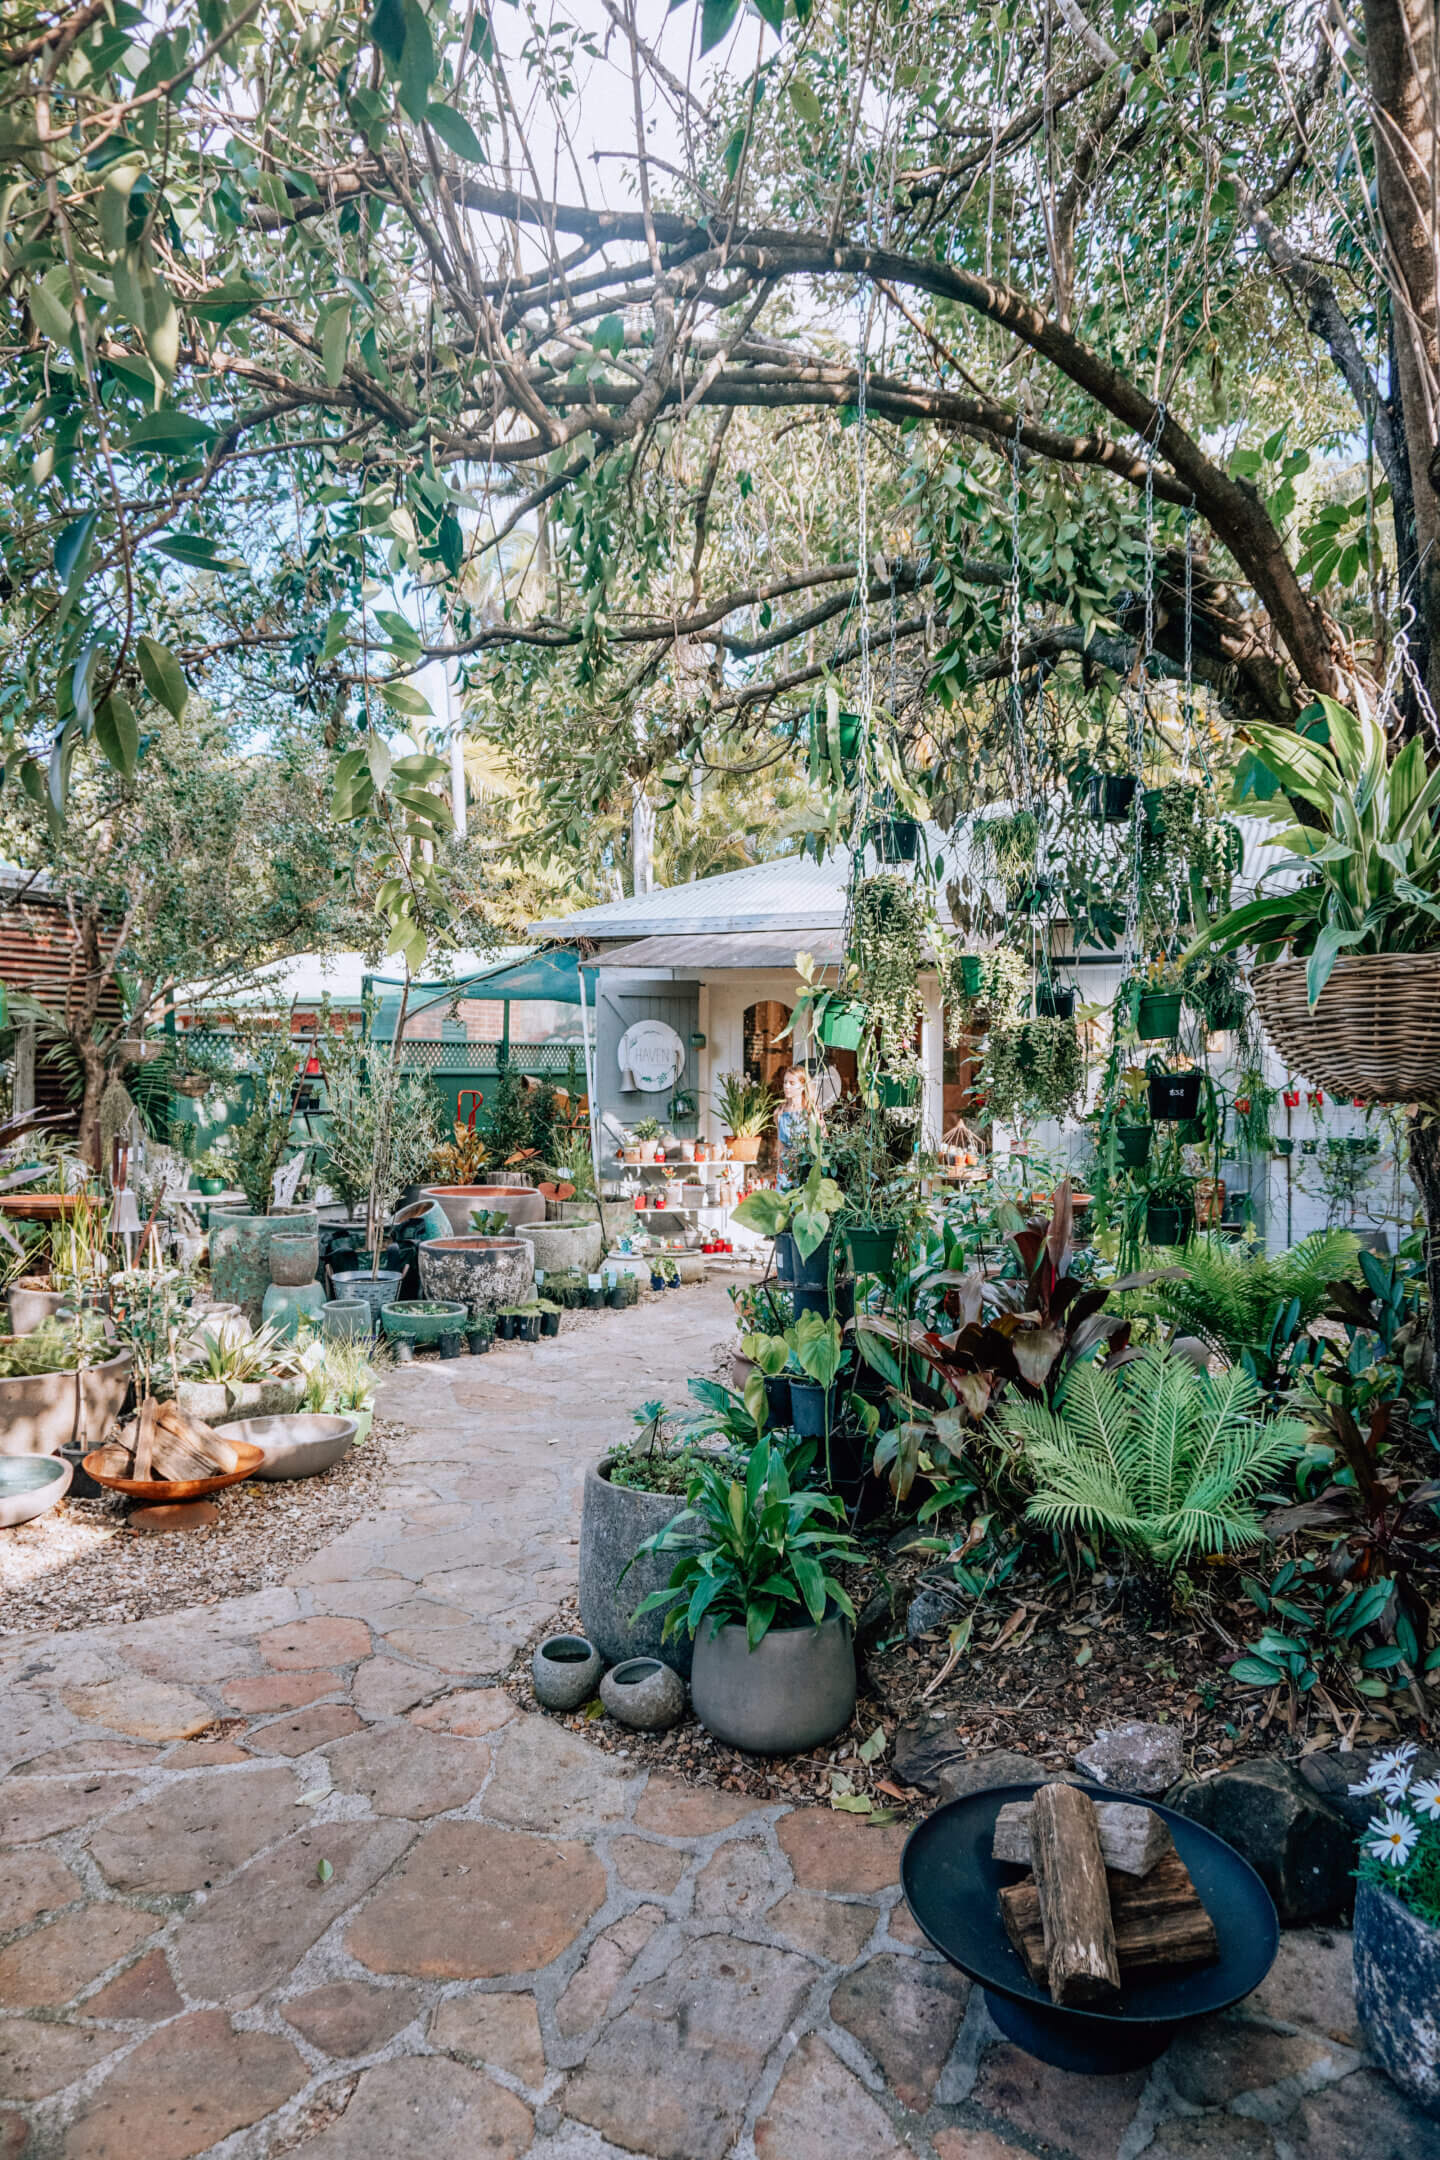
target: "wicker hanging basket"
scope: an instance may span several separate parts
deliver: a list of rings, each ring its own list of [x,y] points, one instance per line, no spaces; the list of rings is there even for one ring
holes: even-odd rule
[[[1256,1005],[1268,1037],[1293,1071],[1339,1097],[1358,1097],[1377,1102],[1407,1102],[1440,1096],[1440,951],[1339,958],[1313,1012],[1308,1005],[1305,959],[1280,959],[1254,969],[1252,979]]]

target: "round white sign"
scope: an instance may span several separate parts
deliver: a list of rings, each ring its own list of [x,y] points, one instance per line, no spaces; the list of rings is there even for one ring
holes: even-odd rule
[[[627,1029],[618,1046],[617,1060],[622,1077],[622,1086],[648,1092],[660,1092],[672,1086],[684,1067],[685,1047],[676,1031],[666,1023],[651,1019],[637,1022]]]

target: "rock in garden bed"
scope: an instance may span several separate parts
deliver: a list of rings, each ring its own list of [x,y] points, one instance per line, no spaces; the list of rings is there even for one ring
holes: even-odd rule
[[[214,1496],[217,1519],[211,1527],[160,1536],[138,1536],[127,1524],[128,1506],[116,1497],[66,1501],[48,1514],[0,1535],[0,1634],[71,1629],[150,1618],[168,1611],[274,1586],[381,1503],[388,1468],[387,1439],[403,1434],[405,1427],[377,1419],[369,1440],[323,1476],[295,1482],[246,1481]]]

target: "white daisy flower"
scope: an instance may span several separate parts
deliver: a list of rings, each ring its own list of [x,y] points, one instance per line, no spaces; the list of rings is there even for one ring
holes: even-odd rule
[[[1365,1777],[1362,1781],[1349,1784],[1348,1791],[1351,1796],[1367,1796],[1384,1790],[1386,1780],[1380,1769],[1379,1757],[1370,1765]]]
[[[1399,1867],[1407,1862],[1420,1834],[1419,1826],[1392,1806],[1382,1817],[1373,1818],[1367,1826],[1367,1851],[1375,1859]]]
[[[1434,1821],[1440,1821],[1440,1778],[1427,1778],[1417,1781],[1410,1789],[1407,1798],[1410,1807]]]
[[[1392,1801],[1402,1797],[1408,1786],[1417,1749],[1414,1743],[1405,1743],[1373,1758],[1364,1781],[1349,1786],[1350,1794],[1361,1795],[1382,1792]]]

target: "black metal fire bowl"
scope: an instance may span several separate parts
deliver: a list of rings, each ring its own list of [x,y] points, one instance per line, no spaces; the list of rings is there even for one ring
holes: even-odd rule
[[[996,2027],[1019,2046],[1054,2067],[1089,2074],[1122,2073],[1157,2058],[1184,2022],[1223,2010],[1244,1998],[1263,1980],[1277,1954],[1279,1930],[1274,1904],[1255,1870],[1221,1838],[1173,1810],[1137,1795],[1089,1784],[1083,1787],[1094,1799],[1131,1800],[1160,1814],[1215,1926],[1220,1949],[1218,1961],[1172,1974],[1161,1972],[1125,1984],[1118,2008],[1105,2012],[1060,2006],[1032,1983],[1006,1934],[998,1901],[998,1889],[1024,1879],[1026,1868],[991,1858],[995,1819],[1004,1804],[1032,1797],[1040,1780],[994,1788],[945,1804],[913,1830],[900,1863],[903,1892],[916,1922],[938,1952],[982,1987]]]

